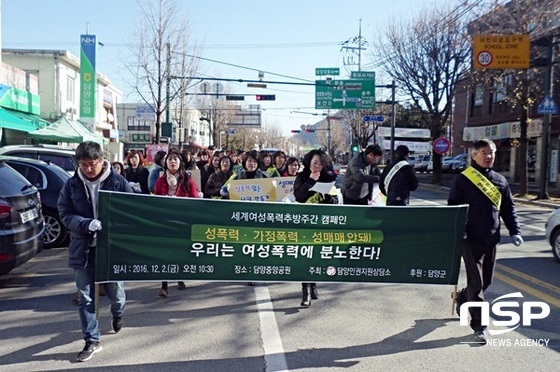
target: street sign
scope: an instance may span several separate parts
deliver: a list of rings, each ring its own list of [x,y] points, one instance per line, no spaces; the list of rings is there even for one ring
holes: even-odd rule
[[[519,34],[513,34],[509,35],[474,35],[474,41],[473,62],[474,68],[480,69],[484,68],[493,69],[524,69],[529,68],[530,60],[530,39],[529,35]]]
[[[316,68],[315,71],[315,75],[318,76],[324,76],[328,75],[337,76],[340,74],[340,69],[338,68],[333,68]]]
[[[555,115],[559,113],[559,108],[555,101],[554,101],[550,95],[547,95],[539,106],[538,109],[538,114],[546,114]]]
[[[383,122],[385,119],[386,118],[382,115],[365,115],[362,120],[365,122]]]
[[[375,79],[375,72],[373,71],[352,71],[351,74],[351,79]]]
[[[440,137],[433,141],[433,148],[436,153],[441,154],[446,153],[450,148],[450,142],[447,138],[443,137]]]
[[[235,134],[235,130],[233,129],[226,129],[224,132],[224,134],[229,134],[227,135],[231,134]]]
[[[247,87],[252,88],[266,88],[267,86],[267,84],[261,83],[247,83]]]
[[[245,99],[246,98],[242,95],[225,95],[226,101],[241,101]]]
[[[331,80],[330,82],[318,80],[316,82],[316,100],[315,109],[375,109],[375,80]]]

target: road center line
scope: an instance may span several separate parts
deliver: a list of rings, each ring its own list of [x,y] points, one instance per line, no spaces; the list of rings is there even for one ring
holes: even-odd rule
[[[265,372],[277,372],[288,371],[287,363],[285,357],[283,347],[274,313],[273,307],[269,292],[267,287],[258,285],[254,287],[255,294],[261,329],[261,337],[263,344],[265,363]]]

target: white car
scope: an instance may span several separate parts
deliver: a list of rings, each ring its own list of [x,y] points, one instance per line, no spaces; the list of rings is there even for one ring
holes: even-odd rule
[[[547,240],[552,247],[552,252],[556,260],[560,263],[560,207],[550,214],[548,219],[545,225],[546,237]]]

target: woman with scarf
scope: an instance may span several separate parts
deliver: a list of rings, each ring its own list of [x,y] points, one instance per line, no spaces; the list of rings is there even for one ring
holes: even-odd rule
[[[158,195],[176,197],[185,197],[198,198],[198,191],[194,181],[186,172],[184,168],[183,159],[180,152],[175,149],[170,150],[165,158],[164,174],[157,179],[153,194]],[[168,283],[163,281],[159,295],[161,297],[168,297]],[[180,281],[178,284],[178,289],[182,290],[186,289],[184,282]]]

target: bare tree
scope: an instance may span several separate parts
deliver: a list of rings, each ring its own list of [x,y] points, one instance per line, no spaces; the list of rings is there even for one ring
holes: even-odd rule
[[[348,150],[347,135],[349,126],[341,115],[334,115],[330,118],[321,120],[315,127],[317,140],[320,145],[326,149],[328,148],[328,144],[330,144],[329,154],[334,160],[338,154],[347,152]],[[330,133],[329,130],[329,125],[328,120],[330,120]],[[329,134],[331,138],[329,142],[328,138]]]
[[[189,78],[174,78],[194,76],[198,66],[198,59],[193,57],[197,50],[196,44],[192,44],[189,40],[189,30],[186,14],[181,14],[175,0],[138,0],[140,12],[134,38],[130,47],[130,54],[135,62],[131,64],[129,59],[124,64],[131,74],[132,78],[130,84],[141,100],[151,107],[156,112],[156,143],[160,142],[160,130],[164,115],[170,119],[170,113],[173,102],[178,98],[184,103],[175,103],[182,111],[185,106],[184,96],[189,82]]]
[[[452,96],[458,79],[469,67],[467,63],[470,53],[470,44],[466,34],[466,24],[454,12],[435,8],[421,12],[418,17],[409,21],[393,21],[388,27],[377,47],[385,71],[395,80],[400,91],[412,99],[414,104],[428,113],[430,120],[428,124],[432,140],[441,136],[443,127],[449,119],[452,111]],[[434,170],[432,183],[441,184],[441,155],[435,153],[434,158]]]
[[[519,156],[516,160],[520,186],[519,194],[523,196],[528,193],[528,143],[527,128],[530,121],[530,111],[536,105],[535,98],[542,97],[546,88],[545,78],[546,74],[545,70],[553,61],[546,61],[547,51],[554,45],[537,45],[546,42],[554,28],[558,29],[557,20],[560,14],[560,3],[556,0],[514,0],[503,5],[495,4],[482,16],[477,18],[469,27],[469,34],[524,34],[529,35],[533,44],[532,48],[533,62],[529,69],[491,69],[473,70],[470,76],[470,89],[474,89],[478,85],[490,87],[493,95],[500,98],[499,102],[504,108],[512,113],[517,113],[517,117],[520,123]],[[540,172],[547,172],[542,168]]]
[[[209,144],[218,145],[220,144],[220,137],[225,130],[229,129],[227,124],[231,122],[236,110],[240,109],[236,104],[231,101],[226,101],[223,95],[218,97],[208,94],[210,95],[203,95],[197,96],[196,106],[208,123],[209,133]]]

